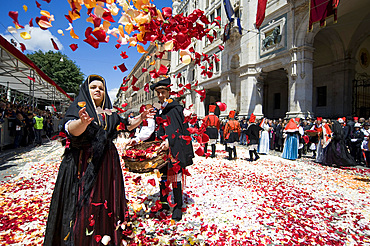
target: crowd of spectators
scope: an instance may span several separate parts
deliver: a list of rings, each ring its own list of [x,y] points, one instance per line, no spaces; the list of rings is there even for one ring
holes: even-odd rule
[[[300,137],[302,146],[302,150],[299,154],[299,158],[302,155],[311,155],[316,161],[317,143],[317,138],[308,135],[307,133],[312,130],[317,126],[323,124],[327,124],[331,130],[334,121],[338,121],[342,126],[345,140],[345,144],[349,152],[355,161],[357,165],[365,165],[370,167],[370,153],[368,147],[368,142],[370,134],[370,118],[366,119],[357,117],[346,117],[335,119],[322,119],[321,117],[318,123],[318,118],[299,119],[298,125],[302,127],[305,133]],[[267,131],[269,138],[269,149],[279,152],[283,151],[286,135],[284,131],[289,119],[270,119],[264,118],[256,121],[256,124],[261,126],[264,125],[268,127],[263,127],[263,131]],[[246,131],[249,125],[248,118],[240,117],[239,119],[241,127],[240,145],[246,145],[248,141],[246,135]],[[222,133],[223,128],[227,121],[227,119],[223,119],[221,122],[220,137],[220,142],[223,143]],[[265,155],[269,153],[261,153]]]
[[[6,118],[9,123],[8,131],[10,132],[5,132],[4,135],[8,134],[14,137],[14,141],[13,146],[9,146],[15,148],[24,147],[35,143],[35,117],[38,116],[43,118],[43,127],[44,133],[49,139],[55,134],[54,129],[53,121],[61,119],[63,116],[56,112],[52,112],[48,109],[44,109],[44,110],[27,105],[25,105],[17,101],[13,103],[3,99],[0,102],[0,125],[4,124]]]

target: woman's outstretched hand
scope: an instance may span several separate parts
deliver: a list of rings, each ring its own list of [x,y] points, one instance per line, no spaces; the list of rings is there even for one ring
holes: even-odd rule
[[[92,121],[95,118],[91,118],[87,112],[86,111],[86,107],[83,107],[83,108],[79,110],[79,117],[81,121],[82,124],[85,125],[89,125]]]

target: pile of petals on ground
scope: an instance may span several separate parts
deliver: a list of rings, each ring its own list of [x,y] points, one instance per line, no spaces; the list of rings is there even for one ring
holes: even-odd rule
[[[63,151],[63,147],[58,144],[47,148],[39,148],[32,151],[16,157],[15,163],[27,162],[19,175],[11,180],[0,183],[0,239],[1,245],[41,245],[43,241],[43,236],[47,218],[49,205],[58,169]]]
[[[184,193],[183,220],[179,222],[172,221],[170,212],[157,212],[159,195],[159,173],[136,174],[124,170],[126,194],[129,201],[133,229],[129,245],[226,245],[364,245],[370,243],[370,170],[354,168],[340,169],[318,165],[307,159],[300,161],[291,161],[272,156],[263,156],[256,162],[245,161],[249,154],[239,147],[238,152],[240,159],[231,161],[225,160],[226,152],[217,150],[217,158],[195,157],[195,164],[188,168],[192,176],[187,177]],[[33,245],[42,244],[49,204],[63,148],[59,147],[52,154],[35,152],[22,156],[25,160],[39,157],[40,161],[27,164],[20,175],[11,181],[1,184],[0,241],[7,244],[20,245]],[[218,150],[223,148],[218,144]]]
[[[369,183],[370,173],[356,168],[344,170],[321,166],[310,161],[291,161],[272,156],[263,156],[257,163],[241,160],[249,155],[245,151],[238,149],[238,155],[243,158],[236,161],[225,160],[226,153],[219,151],[216,159],[196,157],[194,165],[189,168],[191,175],[188,179],[184,193],[185,203],[183,221],[177,222],[171,221],[170,213],[152,212],[159,197],[158,179],[156,174],[138,174],[126,173],[126,189],[133,217],[135,232],[133,241],[138,245],[148,245],[153,242],[165,245],[173,244],[204,245],[274,245],[278,244],[297,245],[355,245],[363,243],[370,243],[370,187]]]

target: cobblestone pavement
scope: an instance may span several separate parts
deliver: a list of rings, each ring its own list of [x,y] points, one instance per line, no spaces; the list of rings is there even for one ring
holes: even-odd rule
[[[24,166],[29,162],[38,162],[40,157],[45,154],[52,150],[56,146],[57,142],[53,141],[44,141],[43,145],[37,147],[32,145],[26,147],[22,147],[17,149],[11,149],[3,150],[0,154],[0,182],[9,180],[17,176],[21,171]]]
[[[159,198],[158,184],[160,175],[156,173],[137,174],[128,172],[122,164],[126,192],[133,228],[128,243],[139,245],[269,245],[370,245],[370,170],[362,168],[335,168],[323,166],[313,162],[309,156],[296,161],[282,159],[279,153],[272,152],[268,155],[262,155],[258,161],[248,162],[249,153],[244,146],[238,146],[238,159],[230,161],[225,159],[226,155],[222,145],[217,144],[216,158],[195,157],[193,165],[188,168],[191,175],[187,177],[184,193],[183,218],[180,222],[171,221],[171,212],[155,212],[154,207]],[[11,178],[0,183],[0,245],[42,245],[51,196],[63,152],[63,148],[59,142],[55,141],[13,156],[4,164],[15,168]],[[194,144],[195,149],[200,147]]]

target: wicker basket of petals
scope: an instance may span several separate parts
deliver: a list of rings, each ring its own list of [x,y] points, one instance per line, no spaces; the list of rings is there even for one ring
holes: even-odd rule
[[[125,167],[131,172],[138,173],[146,173],[151,172],[155,169],[159,169],[166,165],[167,161],[168,150],[164,151],[158,151],[161,141],[152,141],[150,142],[142,142],[138,144],[133,146],[130,148],[123,151],[122,157],[125,163]]]

